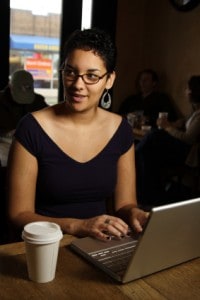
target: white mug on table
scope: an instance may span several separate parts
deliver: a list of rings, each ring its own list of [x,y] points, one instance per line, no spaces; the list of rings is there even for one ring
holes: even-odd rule
[[[159,112],[158,118],[161,119],[166,119],[167,121],[168,117],[168,112]],[[161,129],[160,125],[158,128]]]

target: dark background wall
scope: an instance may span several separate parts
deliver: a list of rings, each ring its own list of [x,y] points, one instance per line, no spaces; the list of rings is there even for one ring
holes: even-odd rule
[[[117,109],[120,103],[125,97],[133,92],[135,88],[134,83],[137,73],[142,69],[147,67],[154,68],[160,76],[161,82],[161,88],[170,93],[181,113],[187,114],[189,107],[187,99],[185,95],[185,89],[188,78],[194,74],[200,74],[200,61],[199,57],[200,49],[200,5],[188,12],[181,12],[174,9],[169,0],[142,0],[138,1],[126,0],[118,0],[118,9],[116,35],[118,50],[118,62],[117,73],[118,75],[114,90],[114,109]]]

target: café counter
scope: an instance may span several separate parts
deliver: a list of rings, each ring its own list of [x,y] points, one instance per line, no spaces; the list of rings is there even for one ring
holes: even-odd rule
[[[177,266],[126,284],[120,284],[116,282],[103,272],[95,267],[73,252],[68,246],[74,237],[65,234],[60,245],[56,275],[55,279],[51,282],[47,283],[36,283],[29,280],[27,272],[24,242],[13,243],[0,246],[0,300],[6,300],[17,299],[21,300],[26,299],[51,300],[60,299],[58,300],[67,299],[78,300],[82,299],[89,300],[97,299],[106,300],[106,299],[121,300],[131,299],[138,300],[175,300],[179,299],[184,300],[195,300],[200,299],[200,258],[193,260]]]

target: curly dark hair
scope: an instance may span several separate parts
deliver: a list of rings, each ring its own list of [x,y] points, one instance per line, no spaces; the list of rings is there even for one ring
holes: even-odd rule
[[[116,63],[116,56],[117,54],[116,47],[113,42],[109,34],[102,30],[95,28],[91,28],[93,29],[78,30],[74,31],[70,36],[66,42],[64,48],[64,58],[66,59],[71,52],[76,49],[80,49],[88,51],[92,51],[96,54],[101,57],[105,64],[106,69],[110,74],[115,69]]]

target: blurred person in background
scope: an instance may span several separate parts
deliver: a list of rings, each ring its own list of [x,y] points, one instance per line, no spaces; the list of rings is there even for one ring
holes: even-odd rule
[[[12,74],[11,79],[9,83],[4,90],[0,91],[0,161],[2,166],[6,166],[7,162],[8,154],[12,140],[13,135],[18,123],[22,117],[26,115],[28,112],[32,112],[47,107],[47,105],[43,96],[34,92],[34,82],[32,74],[24,70],[17,70]]]
[[[118,113],[125,116],[129,113],[135,112],[136,113],[142,113],[145,120],[146,125],[149,125],[156,128],[156,123],[158,116],[159,112],[168,112],[169,120],[173,120],[177,119],[177,114],[175,108],[174,108],[168,95],[159,91],[158,90],[158,85],[159,79],[157,74],[154,70],[150,69],[145,69],[139,73],[136,82],[136,86],[138,90],[138,93],[128,96],[122,103],[119,109]]]
[[[36,111],[48,106],[43,96],[34,92],[34,80],[32,74],[25,70],[17,70],[12,74],[11,79],[9,83],[4,90],[0,91],[0,134],[1,136],[15,129],[20,119],[29,112]]]
[[[165,182],[163,182],[163,178],[165,175],[163,170],[171,167],[184,165],[187,159],[187,165],[194,165],[198,163],[198,156],[197,152],[199,148],[200,136],[200,75],[190,76],[188,81],[187,96],[190,103],[192,112],[187,117],[180,119],[175,122],[171,122],[166,118],[157,118],[157,124],[160,129],[154,129],[139,142],[136,147],[136,164],[137,174],[138,196],[138,202],[149,205],[150,204],[161,204],[164,199],[164,192]]]

